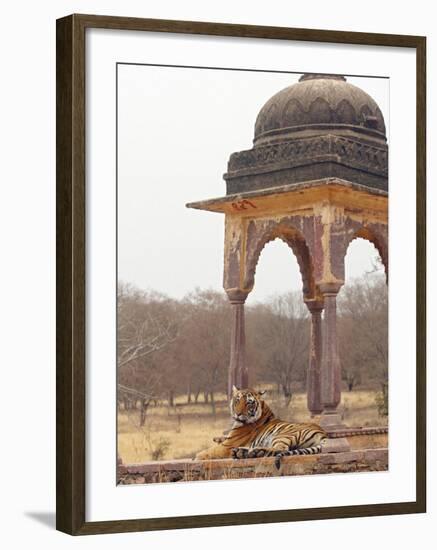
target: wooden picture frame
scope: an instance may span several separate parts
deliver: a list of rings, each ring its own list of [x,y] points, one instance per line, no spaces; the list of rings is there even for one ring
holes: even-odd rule
[[[275,27],[85,15],[71,15],[57,21],[57,202],[57,422],[57,530],[74,535],[201,527],[401,514],[426,512],[426,383],[425,360],[426,332],[426,253],[425,249],[426,195],[426,41],[425,37]],[[85,374],[86,254],[85,212],[86,204],[85,171],[86,159],[85,136],[85,32],[89,28],[129,30],[134,31],[301,41],[408,48],[416,51],[417,117],[416,147],[417,177],[416,182],[417,204],[417,349],[416,372],[417,387],[416,436],[416,499],[409,502],[237,513],[87,522],[86,516],[85,428],[86,424]]]

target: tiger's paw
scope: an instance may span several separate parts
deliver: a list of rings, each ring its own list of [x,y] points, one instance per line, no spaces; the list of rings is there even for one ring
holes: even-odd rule
[[[269,452],[269,450],[264,448],[259,447],[255,447],[255,448],[250,449],[248,454],[248,458],[260,458],[266,456],[268,456]]]
[[[251,448],[243,447],[232,448],[232,457],[236,459],[256,458],[260,458],[269,455],[269,449],[264,448],[260,447]]]
[[[232,454],[232,458],[237,459],[243,459],[248,458],[249,452],[249,448],[245,447],[237,447],[232,449],[231,454]]]
[[[208,459],[212,457],[210,457],[208,451],[201,451],[195,455],[194,460],[208,460]]]

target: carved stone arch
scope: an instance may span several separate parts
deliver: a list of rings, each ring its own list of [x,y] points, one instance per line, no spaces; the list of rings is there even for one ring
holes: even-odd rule
[[[277,114],[278,107],[275,99],[271,98],[264,106],[258,114],[255,124],[255,136],[263,133],[271,129],[272,125],[274,126],[276,122]]]
[[[313,263],[309,248],[302,233],[296,228],[288,224],[274,223],[261,232],[249,234],[247,245],[245,268],[245,274],[243,288],[252,289],[255,283],[255,276],[257,267],[261,253],[265,246],[276,239],[282,240],[293,252],[297,260],[302,279],[304,299],[311,299],[315,298],[316,290],[314,279],[314,274]]]
[[[302,236],[290,238],[290,237],[284,235],[279,237],[291,248],[297,260],[302,279],[304,299],[310,299],[315,298],[316,291],[315,286],[312,261],[308,246]]]
[[[388,243],[387,226],[376,226],[379,224],[370,224],[358,227],[347,242],[345,253],[345,255],[351,242],[357,238],[361,238],[370,242],[374,245],[380,256],[385,269],[386,279],[388,284],[389,269],[388,266]]]
[[[317,97],[311,104],[309,110],[310,115],[312,120],[316,120],[319,124],[332,122],[333,116],[333,112],[330,105],[328,101],[322,97]]]
[[[298,99],[292,97],[285,105],[282,112],[282,118],[285,122],[285,126],[304,124],[307,114],[303,107],[301,103]]]
[[[338,104],[335,110],[335,122],[343,124],[354,124],[357,119],[357,114],[355,109],[349,101],[343,98]]]

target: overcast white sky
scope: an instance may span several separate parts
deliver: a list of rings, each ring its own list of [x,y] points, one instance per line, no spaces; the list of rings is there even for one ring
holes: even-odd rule
[[[222,289],[224,218],[222,214],[187,209],[184,204],[193,201],[225,195],[225,183],[222,176],[226,170],[228,157],[232,152],[251,148],[256,116],[263,105],[273,94],[298,80],[301,75],[221,70],[118,65],[118,278],[144,289],[155,289],[178,299],[196,287]],[[256,275],[255,287],[247,302],[262,301],[273,293],[302,289],[302,283],[296,261],[290,249],[283,242],[273,241],[262,252]],[[348,251],[346,266],[347,281],[371,269],[376,252],[372,245],[361,239],[353,242]],[[387,79],[347,77],[348,81],[360,87],[370,94],[380,106],[389,130],[389,83]]]

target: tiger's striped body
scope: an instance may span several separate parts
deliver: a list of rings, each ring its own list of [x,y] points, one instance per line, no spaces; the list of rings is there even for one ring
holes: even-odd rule
[[[197,454],[196,459],[201,460],[232,457],[237,459],[267,456],[276,456],[278,468],[281,456],[300,454],[315,454],[321,452],[323,443],[327,438],[326,432],[319,426],[313,423],[289,423],[276,418],[273,412],[261,397],[264,392],[259,392],[250,389],[240,390],[234,387],[230,407],[234,422],[230,431],[220,443]]]

